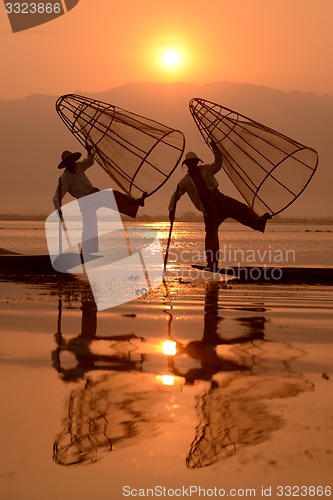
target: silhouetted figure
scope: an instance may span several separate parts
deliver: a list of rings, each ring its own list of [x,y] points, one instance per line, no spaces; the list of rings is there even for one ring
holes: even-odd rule
[[[83,227],[82,232],[82,242],[86,247],[84,250],[89,253],[99,252],[98,243],[97,210],[102,207],[117,211],[125,215],[135,218],[139,208],[144,206],[144,201],[148,193],[143,193],[142,198],[136,199],[114,189],[111,194],[110,191],[101,191],[92,185],[86,174],[86,170],[94,164],[94,158],[91,147],[86,144],[87,154],[87,158],[80,161],[81,153],[77,152],[64,151],[58,169],[65,169],[59,179],[57,189],[53,199],[54,206],[62,220],[62,215],[61,206],[63,197],[68,193],[79,201],[82,218]],[[98,196],[86,198],[86,196],[99,192]]]
[[[267,220],[272,218],[268,212],[260,217],[247,205],[221,193],[218,188],[218,183],[214,175],[221,169],[223,160],[222,154],[216,146],[215,142],[211,141],[211,145],[215,158],[214,163],[211,164],[199,165],[202,160],[193,152],[188,152],[183,163],[187,166],[188,172],[181,180],[178,184],[176,190],[172,196],[169,206],[169,219],[172,223],[175,218],[175,210],[177,202],[186,191],[192,202],[197,209],[203,213],[205,225],[205,246],[207,265],[210,270],[216,270],[218,267],[219,255],[219,246],[218,227],[228,218],[232,218],[244,225],[261,232],[265,231]]]

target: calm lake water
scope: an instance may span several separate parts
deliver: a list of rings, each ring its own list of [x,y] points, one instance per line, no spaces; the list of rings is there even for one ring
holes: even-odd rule
[[[262,234],[235,223],[226,223],[221,226],[220,233],[220,262],[224,264],[245,263],[249,265],[258,264],[272,264],[304,266],[331,266],[333,253],[333,225],[295,224],[278,223],[268,224],[266,232]],[[20,253],[29,254],[47,254],[47,247],[43,222],[19,221],[0,221],[0,247]],[[204,262],[204,235],[203,224],[199,222],[175,223],[170,250],[170,261],[179,264],[188,264],[192,262]],[[152,223],[146,224],[135,222],[126,225],[136,228],[144,226],[156,229],[163,246],[165,247],[169,232],[169,223]]]
[[[332,391],[333,369],[333,288],[328,286],[226,285],[218,280],[190,279],[170,272],[166,282],[149,294],[124,305],[98,312],[87,283],[69,276],[0,277],[0,364],[1,410],[0,498],[20,500],[108,500],[138,497],[161,498],[281,497],[326,498],[332,496],[333,440],[333,404]],[[332,234],[330,226],[272,224],[264,236],[232,224],[224,224],[220,240],[230,248],[247,252],[251,247],[260,260],[269,244],[272,250],[295,250],[296,260],[291,265],[332,265]],[[0,223],[0,246],[14,251],[39,254],[47,252],[42,223]],[[172,246],[171,271],[190,264],[179,260],[180,256],[196,257],[203,247],[202,226],[198,223],[176,224]],[[156,225],[164,246],[168,235],[168,223]],[[249,253],[237,254],[249,259]]]

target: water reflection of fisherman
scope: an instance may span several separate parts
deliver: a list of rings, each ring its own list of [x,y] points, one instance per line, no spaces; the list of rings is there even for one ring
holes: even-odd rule
[[[225,457],[233,455],[239,447],[258,444],[269,439],[272,433],[283,425],[283,419],[278,415],[273,415],[271,409],[264,403],[266,399],[291,397],[308,390],[313,390],[313,385],[300,374],[289,371],[286,359],[295,359],[295,351],[288,344],[282,353],[283,370],[288,373],[277,376],[274,365],[273,377],[264,368],[256,374],[244,371],[249,370],[253,356],[247,351],[248,347],[244,345],[244,358],[250,358],[248,363],[234,363],[227,366],[222,358],[212,352],[221,344],[242,344],[264,338],[265,318],[260,316],[235,318],[247,329],[246,334],[229,339],[221,337],[217,326],[222,319],[218,313],[219,282],[207,284],[205,300],[205,317],[203,338],[195,343],[191,342],[183,348],[185,353],[200,360],[201,368],[196,371],[179,374],[192,384],[195,380],[206,380],[211,381],[210,387],[197,395],[196,409],[198,416],[198,424],[186,460],[187,468],[197,468],[213,464]],[[111,451],[113,445],[132,440],[146,432],[151,436],[153,418],[147,411],[158,394],[163,396],[162,392],[144,390],[142,394],[136,388],[138,372],[132,382],[128,384],[128,378],[108,373],[94,381],[86,378],[85,384],[71,392],[62,425],[62,430],[56,437],[53,450],[53,459],[59,464],[68,466],[81,463],[94,463],[99,459],[102,453]],[[87,311],[86,321],[82,320],[81,341],[96,339],[96,310]],[[219,381],[212,377],[216,372],[234,371]],[[69,350],[75,352],[75,338]],[[117,366],[110,366],[110,370],[117,371]],[[64,342],[64,348],[71,344]],[[267,344],[274,346],[273,342]]]
[[[80,161],[81,153],[77,152],[63,151],[61,161],[58,166],[59,169],[65,169],[59,179],[57,189],[53,201],[56,211],[57,209],[61,218],[62,218],[61,206],[63,197],[68,193],[77,199],[82,201],[80,205],[83,221],[83,228],[82,241],[89,245],[86,249],[89,252],[98,252],[97,225],[97,218],[96,211],[102,207],[110,208],[130,217],[135,218],[139,208],[144,206],[144,201],[148,193],[143,193],[142,197],[137,199],[113,189],[114,198],[109,191],[101,191],[92,185],[85,172],[89,168],[94,164],[93,148],[86,144],[87,158]],[[96,197],[86,198],[87,196],[97,192],[101,193]],[[115,207],[114,199],[116,203]]]
[[[217,351],[217,346],[222,345],[235,345],[253,341],[259,339],[264,340],[265,317],[261,317],[239,318],[239,320],[246,328],[245,334],[230,338],[223,337],[218,330],[219,323],[223,318],[220,317],[218,311],[218,302],[220,285],[219,281],[207,282],[205,295],[204,322],[203,336],[201,340],[194,340],[183,346],[179,343],[178,348],[179,354],[185,354],[192,358],[200,362],[200,368],[194,368],[189,370],[185,373],[181,373],[173,366],[172,368],[175,375],[181,376],[185,377],[186,383],[190,384],[197,380],[212,380],[214,374],[225,371],[245,371],[251,368],[247,363],[241,363],[233,360],[229,360],[219,355]],[[171,366],[174,360],[170,360]]]
[[[268,440],[274,431],[282,427],[284,422],[281,416],[273,413],[265,401],[274,398],[283,398],[294,397],[303,392],[314,390],[314,385],[301,374],[293,372],[288,365],[287,360],[298,358],[300,351],[287,344],[278,345],[279,360],[282,364],[282,371],[277,377],[276,368],[276,342],[264,342],[264,333],[266,320],[265,316],[240,316],[233,319],[246,329],[244,334],[228,338],[219,331],[219,323],[224,319],[218,314],[219,282],[213,281],[206,284],[204,325],[203,338],[199,341],[191,341],[177,351],[200,361],[200,367],[182,373],[171,364],[170,366],[174,374],[184,377],[187,383],[192,384],[197,380],[210,382],[209,386],[204,385],[204,390],[196,396],[196,409],[198,420],[193,439],[186,457],[186,467],[191,468],[199,468],[211,465],[235,454],[239,448],[258,444]],[[234,345],[237,349],[236,353],[239,361],[228,360],[218,354],[217,349],[218,345]],[[274,361],[272,374],[263,355],[267,349],[269,355]],[[246,311],[257,312],[265,311],[264,307],[247,307]],[[218,373],[223,374],[219,378]]]
[[[83,379],[86,373],[95,370],[108,370],[117,371],[140,370],[145,356],[142,354],[133,358],[130,353],[135,349],[131,341],[138,340],[142,342],[144,339],[133,334],[114,335],[106,336],[97,335],[97,307],[94,299],[82,299],[81,306],[82,313],[81,332],[79,335],[68,340],[63,336],[61,328],[62,306],[62,300],[59,301],[58,310],[58,330],[55,336],[57,347],[52,353],[53,366],[62,377],[63,381],[71,381]],[[104,354],[92,351],[92,343],[97,341],[108,341],[110,350]],[[72,367],[67,367],[63,366],[61,361],[62,353],[70,353],[74,356],[76,365]]]

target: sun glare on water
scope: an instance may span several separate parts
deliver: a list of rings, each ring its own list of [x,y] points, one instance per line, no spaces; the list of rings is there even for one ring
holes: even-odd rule
[[[174,356],[177,352],[177,347],[176,342],[169,340],[167,340],[162,343],[162,350],[163,354],[171,356]]]

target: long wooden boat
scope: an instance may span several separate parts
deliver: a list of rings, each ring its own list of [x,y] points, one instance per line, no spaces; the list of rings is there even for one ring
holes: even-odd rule
[[[333,285],[333,267],[281,267],[259,266],[230,266],[232,267],[219,268],[216,272],[225,276],[229,279],[233,278],[237,279],[237,283],[255,283],[288,284],[318,284]],[[212,274],[205,266],[197,265],[192,265],[192,268]]]
[[[217,271],[228,278],[235,278],[238,283],[257,283],[286,284],[290,283],[307,284],[316,284],[333,285],[333,267],[290,267],[240,266],[238,267],[229,267],[221,268]],[[23,255],[10,252],[5,253],[0,251],[0,275],[5,275],[22,274],[26,275],[47,274],[58,274],[59,272],[52,267],[50,255]],[[58,267],[63,272],[76,266],[80,269],[81,262],[79,253],[71,253],[60,256],[61,260]],[[204,266],[196,265],[192,265],[192,268],[211,274]]]
[[[53,274],[58,272],[53,269],[49,255],[0,255],[0,274],[48,274],[52,273]]]
[[[55,265],[56,269],[52,266],[51,260],[49,255],[25,255],[10,253],[6,254],[0,254],[0,275],[5,275],[20,274],[25,275],[48,274],[55,274],[67,272],[75,266],[81,266],[81,259],[79,253],[73,253],[65,254],[58,258],[62,260]]]

